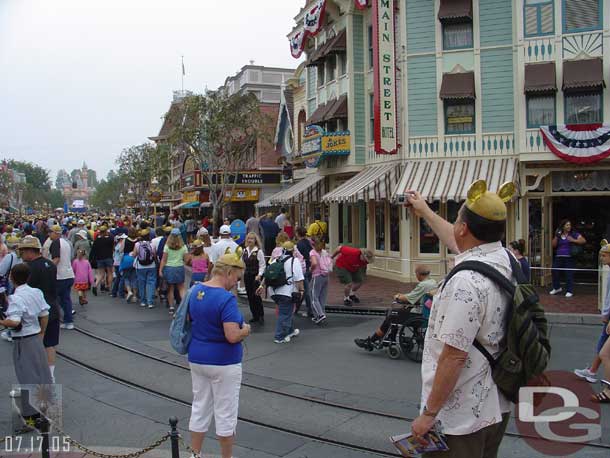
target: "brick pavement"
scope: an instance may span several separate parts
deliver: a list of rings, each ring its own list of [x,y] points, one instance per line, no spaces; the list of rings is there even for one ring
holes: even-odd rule
[[[568,298],[562,295],[552,296],[548,294],[548,288],[537,288],[541,302],[548,313],[578,313],[595,314],[599,313],[597,306],[597,286],[587,286],[575,285],[574,297]],[[412,289],[415,284],[397,281],[371,275],[368,275],[364,284],[358,292],[361,302],[353,306],[368,307],[380,307],[387,308],[391,303],[393,295],[398,292],[406,292]],[[328,304],[334,306],[343,305],[343,289],[335,275],[331,274],[329,287]]]

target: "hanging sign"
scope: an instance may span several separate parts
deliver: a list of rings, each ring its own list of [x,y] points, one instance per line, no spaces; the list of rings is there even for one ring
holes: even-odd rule
[[[316,0],[314,4],[309,9],[305,14],[303,20],[303,30],[299,32],[289,39],[292,56],[296,58],[300,57],[303,51],[306,41],[309,36],[315,36],[319,31],[323,23],[326,4],[326,0]]]
[[[548,148],[556,155],[565,161],[578,164],[586,164],[596,162],[610,156],[610,125],[606,124],[580,124],[576,125],[564,125],[542,126],[540,128],[543,139]]]
[[[303,138],[302,157],[306,166],[310,168],[318,167],[322,159],[327,156],[349,155],[351,151],[351,137],[349,131],[333,132],[327,133],[320,127],[316,125],[310,125],[306,127],[305,133]]]
[[[374,144],[376,154],[396,154],[399,146],[397,135],[397,116],[396,73],[395,44],[395,24],[394,20],[395,0],[371,0],[373,1],[374,81]]]

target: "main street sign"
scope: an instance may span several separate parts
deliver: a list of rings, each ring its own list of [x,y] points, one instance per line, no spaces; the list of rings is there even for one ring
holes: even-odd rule
[[[397,126],[396,53],[394,12],[395,14],[395,0],[372,0],[373,6],[373,29],[374,45],[373,50],[374,60],[374,149],[377,154],[396,154],[398,149]]]

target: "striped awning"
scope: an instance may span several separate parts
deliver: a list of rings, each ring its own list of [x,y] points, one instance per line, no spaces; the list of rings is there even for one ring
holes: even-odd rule
[[[275,205],[271,203],[270,198],[267,198],[263,200],[256,203],[255,206],[257,208],[269,208],[274,206]]]
[[[368,167],[344,183],[334,190],[325,195],[322,199],[327,202],[351,202],[389,199],[400,177],[401,167],[401,163],[393,162],[392,163]]]
[[[308,175],[300,181],[288,188],[270,197],[269,201],[272,206],[287,204],[294,204],[302,202],[308,203],[311,202],[318,202],[325,193],[325,181],[323,176],[316,174]],[[261,206],[259,202],[259,207]]]
[[[517,185],[518,177],[518,160],[510,158],[491,158],[488,159],[423,160],[408,162],[394,193],[394,199],[399,199],[410,190],[418,191],[424,198],[430,202],[437,200],[442,201],[461,201],[466,199],[469,186],[476,180],[485,179],[489,190],[497,191],[504,182],[512,181]]]

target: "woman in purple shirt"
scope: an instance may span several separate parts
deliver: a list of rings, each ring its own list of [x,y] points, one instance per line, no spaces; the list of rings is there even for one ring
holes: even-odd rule
[[[573,270],[559,270],[562,269],[574,269],[574,263],[573,252],[576,247],[580,247],[586,243],[585,238],[577,232],[572,230],[571,222],[568,220],[562,220],[559,227],[556,232],[552,241],[552,246],[555,250],[555,257],[553,262],[552,279],[553,288],[550,292],[551,296],[557,294],[563,291],[561,284],[561,276],[564,271],[566,275],[567,290],[565,296],[568,297],[573,297]]]

